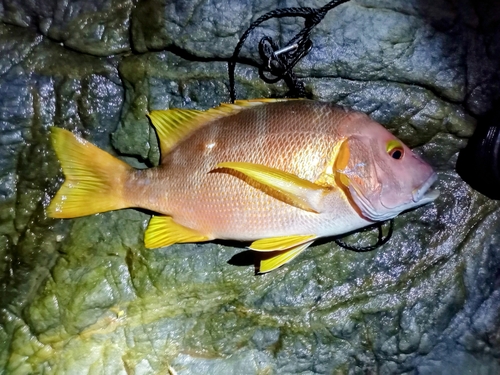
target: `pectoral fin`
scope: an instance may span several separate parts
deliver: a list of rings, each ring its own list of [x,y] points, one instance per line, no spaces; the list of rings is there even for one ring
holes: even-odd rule
[[[145,233],[145,244],[146,248],[155,248],[169,246],[176,243],[197,242],[208,241],[212,239],[194,230],[181,225],[177,223],[169,216],[153,216],[150,221]]]
[[[318,237],[315,235],[294,235],[290,236],[286,236],[267,238],[261,239],[253,242],[248,248],[255,251],[264,252],[269,252],[285,250],[294,247],[301,245],[305,243],[314,241]]]
[[[286,198],[286,202],[301,209],[317,213],[322,212],[321,201],[326,189],[321,186],[290,173],[273,168],[258,164],[242,162],[225,162],[217,164],[216,168],[226,168],[234,170],[282,194]]]
[[[304,250],[311,245],[312,241],[310,241],[303,244],[290,248],[290,249],[263,254],[259,254],[260,259],[260,263],[258,273],[266,273],[271,271],[277,268],[290,261],[296,257]]]

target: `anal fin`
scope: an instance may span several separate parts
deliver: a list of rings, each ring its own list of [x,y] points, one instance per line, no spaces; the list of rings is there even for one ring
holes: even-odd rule
[[[312,244],[313,240],[300,245],[284,250],[267,253],[260,253],[259,256],[260,260],[258,270],[259,273],[266,273],[271,271],[289,262],[296,257],[303,251]]]
[[[254,241],[248,248],[255,251],[263,252],[278,251],[289,249],[301,245],[305,243],[314,241],[318,237],[315,235],[289,235],[291,236],[286,236],[266,238]]]
[[[166,216],[153,216],[150,221],[145,233],[145,244],[146,248],[156,248],[169,246],[176,243],[197,242],[210,241],[212,238],[202,234],[194,230],[181,225],[175,222],[172,217]]]

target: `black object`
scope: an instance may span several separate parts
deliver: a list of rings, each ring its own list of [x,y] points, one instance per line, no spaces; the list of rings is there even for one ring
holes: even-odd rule
[[[470,139],[466,147],[460,152],[456,166],[458,174],[474,189],[492,199],[500,200],[500,107],[500,101],[494,105],[494,109],[478,120],[478,125],[473,135]]]
[[[387,235],[383,238],[383,225],[385,222],[378,223],[376,226],[378,229],[378,237],[377,242],[373,245],[362,247],[351,245],[348,244],[339,238],[334,239],[336,244],[346,249],[355,251],[360,252],[364,252],[373,250],[383,245],[389,241],[392,236],[393,232],[394,224],[394,219],[389,219],[389,227]],[[367,231],[372,229],[372,227],[362,228],[361,232]]]
[[[238,56],[245,41],[254,28],[266,21],[273,18],[296,17],[301,17],[305,19],[305,23],[304,28],[289,41],[284,48],[280,48],[270,37],[263,37],[259,44],[259,52],[265,63],[259,67],[259,75],[266,83],[275,83],[282,79],[284,79],[290,90],[288,96],[293,97],[305,97],[305,91],[303,83],[299,81],[296,76],[292,71],[297,62],[309,52],[312,47],[312,42],[309,38],[310,33],[315,26],[320,23],[329,10],[350,0],[333,0],[321,8],[299,7],[283,8],[268,12],[253,22],[241,37],[234,50],[233,55],[228,63],[231,103],[236,99],[234,74]],[[263,73],[266,71],[270,72],[274,77],[268,77]]]
[[[287,96],[298,98],[305,97],[306,93],[303,83],[297,79],[292,70],[299,60],[308,54],[313,45],[309,37],[313,28],[322,21],[328,11],[350,0],[334,0],[320,8],[314,8],[304,7],[279,9],[266,13],[251,24],[241,37],[234,50],[233,55],[228,63],[228,69],[231,101],[233,104],[236,98],[235,89],[235,68],[239,53],[245,41],[253,29],[263,22],[273,18],[294,17],[301,17],[305,19],[305,27],[298,33],[281,49],[270,37],[264,35],[259,44],[259,53],[264,62],[259,68],[259,76],[267,83],[275,83],[283,79],[289,88]],[[338,238],[334,239],[337,245],[347,249],[360,252],[373,250],[387,243],[392,236],[394,220],[390,218],[388,234],[383,238],[383,221],[374,225],[378,230],[378,241],[373,245],[362,247],[348,244]],[[370,227],[360,230],[365,231],[373,228]],[[266,76],[265,72],[269,72],[272,76]]]

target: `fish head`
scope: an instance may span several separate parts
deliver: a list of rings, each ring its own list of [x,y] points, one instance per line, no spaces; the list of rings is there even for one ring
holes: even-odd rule
[[[429,203],[435,200],[439,196],[439,191],[429,190],[432,184],[436,181],[437,177],[431,166],[424,161],[403,143],[379,124],[375,123],[375,125],[363,130],[362,134],[356,134],[346,138],[341,145],[335,163],[335,169],[338,174],[338,180],[350,196],[362,215],[366,218],[373,221],[383,221],[396,216],[403,211]]]

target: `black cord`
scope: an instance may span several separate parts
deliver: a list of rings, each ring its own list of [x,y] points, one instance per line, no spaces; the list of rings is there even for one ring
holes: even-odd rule
[[[389,241],[392,236],[393,232],[394,223],[394,219],[389,219],[389,229],[387,234],[384,238],[383,233],[383,226],[385,222],[381,222],[377,224],[378,232],[378,238],[376,243],[372,245],[363,247],[359,247],[354,245],[350,245],[340,239],[334,239],[336,244],[346,249],[355,251],[360,252],[364,252],[373,250],[383,245]],[[365,228],[363,231],[371,230],[371,228]]]
[[[299,81],[292,70],[299,60],[308,54],[313,44],[309,37],[313,28],[322,21],[328,11],[350,0],[333,0],[321,8],[297,7],[278,9],[269,12],[260,17],[250,25],[248,29],[244,32],[234,50],[233,54],[228,63],[228,68],[230,91],[230,98],[232,103],[236,99],[235,88],[235,68],[238,58],[240,52],[244,43],[250,34],[257,26],[266,21],[273,18],[296,17],[301,17],[305,19],[305,24],[303,29],[293,37],[281,51],[287,51],[278,54],[280,49],[276,43],[269,37],[262,38],[259,44],[259,52],[265,63],[259,68],[259,74],[262,79],[269,83],[274,83],[284,79],[290,90],[290,96],[295,97],[305,97],[305,89],[303,83]],[[269,71],[275,78],[269,78],[264,75],[264,71]]]

